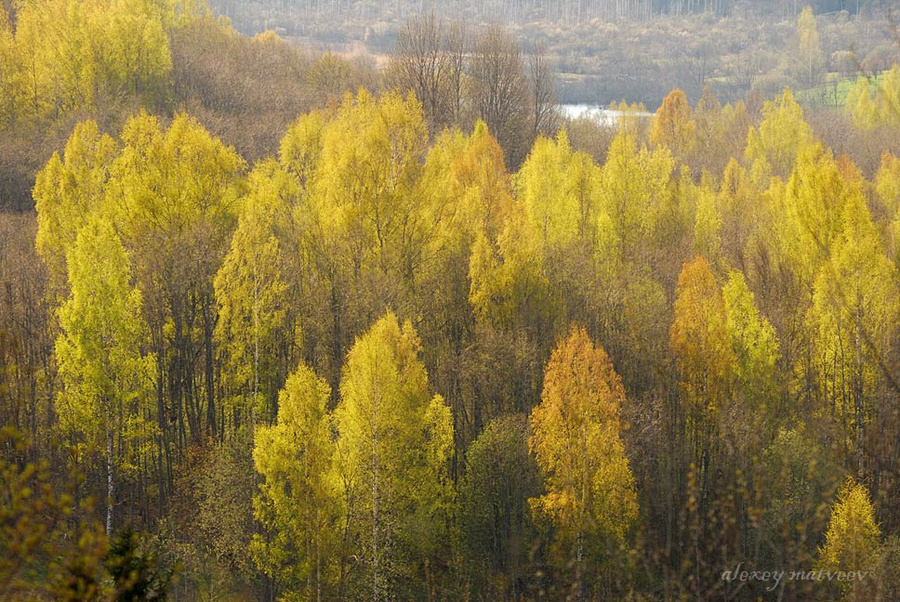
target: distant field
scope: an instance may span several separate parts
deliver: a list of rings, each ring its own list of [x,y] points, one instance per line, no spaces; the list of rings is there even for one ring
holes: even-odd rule
[[[858,76],[846,77],[838,73],[827,73],[826,78],[826,83],[822,86],[805,90],[801,90],[796,93],[797,100],[802,104],[810,108],[837,107],[843,106],[846,102],[847,96],[850,90],[855,84]],[[870,79],[870,83],[878,84],[883,80],[884,72],[883,72]]]

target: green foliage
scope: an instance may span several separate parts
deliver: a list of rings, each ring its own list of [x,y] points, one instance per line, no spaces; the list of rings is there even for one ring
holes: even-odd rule
[[[117,534],[111,543],[105,563],[113,582],[114,590],[110,598],[115,602],[154,602],[166,600],[168,588],[174,572],[159,566],[156,554],[151,550],[141,550],[141,539],[129,528],[125,528]]]
[[[508,415],[492,420],[467,450],[465,473],[459,485],[459,524],[465,555],[466,573],[471,581],[469,585],[474,595],[505,597],[521,590],[520,580],[526,580],[531,564],[531,545],[535,535],[527,500],[536,496],[541,489],[538,468],[528,449],[528,423],[523,415]]]

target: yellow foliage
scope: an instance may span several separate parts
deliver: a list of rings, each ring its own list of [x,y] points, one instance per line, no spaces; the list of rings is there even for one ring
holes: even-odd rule
[[[604,349],[594,345],[583,328],[573,328],[569,336],[555,348],[546,368],[541,402],[531,413],[532,435],[529,444],[544,475],[547,494],[530,501],[535,512],[546,513],[557,527],[563,540],[579,547],[591,536],[622,543],[637,519],[638,509],[634,480],[620,435],[619,408],[626,401],[621,381]]]

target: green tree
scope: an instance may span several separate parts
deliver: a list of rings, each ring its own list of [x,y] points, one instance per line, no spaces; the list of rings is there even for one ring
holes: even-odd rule
[[[537,465],[528,448],[528,423],[525,417],[519,414],[502,416],[491,421],[466,452],[466,469],[459,486],[459,527],[470,590],[473,596],[493,596],[499,599],[523,594],[522,582],[529,576],[531,542],[536,536],[527,501],[540,493],[540,480]]]

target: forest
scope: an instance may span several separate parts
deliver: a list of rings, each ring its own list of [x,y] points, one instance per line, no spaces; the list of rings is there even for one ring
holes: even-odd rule
[[[270,31],[246,38],[204,5],[187,0],[23,0],[0,8],[0,600],[430,600],[897,600],[900,592],[900,66],[846,78],[840,106],[813,105],[789,88],[725,102],[708,86],[694,102],[679,88],[669,92],[651,117],[636,103],[620,102],[614,121],[561,116],[553,57],[540,45],[525,48],[509,29],[422,13],[406,19],[384,64],[302,49]],[[800,65],[823,70],[815,6],[792,15]]]
[[[900,60],[896,40],[898,8],[892,0],[819,0],[809,3],[817,22],[821,52],[811,61],[797,61],[796,25],[806,3],[780,0],[528,0],[483,2],[471,0],[444,2],[396,0],[389,2],[298,0],[261,0],[257,2],[210,0],[213,7],[230,18],[238,31],[251,36],[270,29],[294,44],[384,63],[392,53],[409,17],[430,12],[447,19],[460,19],[469,24],[500,23],[528,50],[541,46],[558,77],[560,103],[605,104],[623,99],[644,104],[654,112],[672,89],[683,89],[694,104],[707,86],[723,101],[735,103],[753,92],[770,99],[788,87],[798,93],[807,91],[817,103],[838,106],[841,100],[830,97],[836,84],[861,72],[873,77]]]

